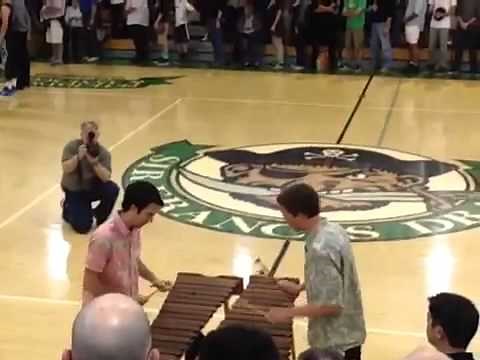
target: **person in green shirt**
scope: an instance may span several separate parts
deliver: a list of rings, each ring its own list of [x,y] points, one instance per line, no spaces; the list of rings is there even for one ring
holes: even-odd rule
[[[364,43],[364,30],[366,6],[366,0],[345,0],[343,12],[343,15],[347,17],[346,28],[345,48],[351,52],[350,59],[350,66],[357,71],[361,70],[360,63],[362,59],[362,50]]]
[[[304,283],[298,285],[288,281],[279,281],[280,288],[289,293],[297,295],[300,291],[306,291],[307,304],[287,308],[271,308],[265,315],[268,320],[273,323],[284,323],[300,317],[308,318],[308,342],[310,349],[322,351],[332,351],[342,356],[344,360],[361,360],[362,347],[366,338],[366,329],[359,278],[357,273],[354,255],[348,234],[340,225],[331,222],[320,216],[320,202],[317,192],[308,184],[296,184],[284,189],[277,198],[279,208],[287,224],[295,230],[304,231],[307,235],[305,239]]]

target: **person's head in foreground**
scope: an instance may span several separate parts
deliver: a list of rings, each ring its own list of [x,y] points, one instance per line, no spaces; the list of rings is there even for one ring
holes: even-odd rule
[[[316,225],[320,211],[320,204],[319,197],[316,191],[309,185],[301,183],[286,188],[277,196],[277,202],[284,218],[288,225],[296,230],[307,231],[311,229]]]
[[[202,342],[198,359],[205,360],[280,360],[279,352],[271,336],[262,330],[256,328],[239,325],[232,325],[212,331],[204,338]]]
[[[164,203],[158,190],[154,185],[146,181],[138,181],[131,183],[126,187],[122,204],[122,217],[129,228],[140,228],[150,222],[152,222],[154,217],[164,205]]]
[[[344,359],[343,355],[336,351],[332,350],[321,350],[313,348],[312,348],[308,350],[299,355],[299,360],[344,360]]]
[[[129,297],[121,294],[106,294],[95,299],[83,307],[75,319],[72,331],[72,348],[63,353],[62,360],[159,360],[160,356],[158,350],[150,348],[152,343],[149,322],[141,306]]]
[[[465,352],[477,331],[479,322],[479,314],[474,304],[468,299],[460,295],[449,293],[439,293],[429,299],[428,317],[427,324],[427,337],[429,342],[439,351],[445,354],[452,354]]]

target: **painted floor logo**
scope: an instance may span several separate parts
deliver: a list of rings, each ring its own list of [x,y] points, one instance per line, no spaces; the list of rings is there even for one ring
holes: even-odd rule
[[[276,197],[282,188],[298,182],[307,182],[317,190],[321,198],[321,209],[323,216],[342,225],[354,241],[400,240],[460,231],[480,225],[480,198],[476,182],[480,177],[480,161],[439,161],[418,155],[382,148],[328,144],[282,144],[227,148],[192,144],[187,141],[181,141],[153,148],[151,153],[130,166],[123,175],[123,186],[138,180],[148,180],[158,187],[166,204],[160,213],[177,221],[218,231],[268,238],[303,239],[304,234],[293,231],[284,222],[275,202]]]
[[[149,86],[162,85],[167,85],[171,84],[171,81],[180,77],[156,77],[133,79],[127,79],[119,77],[99,77],[75,76],[44,74],[39,74],[32,77],[32,86],[36,87],[57,88],[93,89],[104,89],[108,90],[115,89],[131,89],[144,88]]]

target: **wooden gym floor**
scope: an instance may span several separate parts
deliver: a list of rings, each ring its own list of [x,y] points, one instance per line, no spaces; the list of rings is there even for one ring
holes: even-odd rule
[[[146,77],[178,77],[167,84],[136,89],[90,89],[32,88],[0,103],[0,275],[0,359],[58,359],[63,348],[69,344],[71,323],[79,307],[83,267],[88,237],[75,234],[61,220],[59,203],[62,196],[58,183],[61,174],[60,157],[63,144],[78,135],[80,121],[92,119],[100,123],[103,144],[111,149],[113,157],[113,177],[119,184],[124,170],[156,146],[185,139],[194,144],[218,145],[224,147],[279,143],[336,143],[383,147],[442,160],[480,160],[478,141],[480,106],[480,82],[336,76],[97,66],[68,66],[55,68],[38,64],[32,67],[34,73],[99,77],[122,77],[134,79]],[[476,301],[480,299],[478,280],[479,231],[474,227],[469,230],[402,241],[356,242],[354,248],[362,285],[368,331],[365,359],[377,360],[398,359],[425,341],[426,297],[438,291],[458,291]],[[143,231],[143,258],[160,277],[172,279],[178,271],[246,276],[255,271],[254,260],[259,256],[269,267],[278,256],[285,241],[218,232],[189,225],[160,216]],[[303,247],[301,242],[293,241],[281,261],[277,274],[283,276],[303,276]],[[305,348],[305,321],[296,321],[297,352]],[[163,297],[157,295],[146,307],[152,317],[161,304]],[[471,348],[479,352],[480,344],[476,339]],[[359,102],[359,97],[366,88],[365,97]]]

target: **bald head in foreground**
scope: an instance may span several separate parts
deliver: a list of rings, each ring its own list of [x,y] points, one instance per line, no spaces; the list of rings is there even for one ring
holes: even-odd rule
[[[108,294],[96,298],[81,309],[74,322],[72,332],[72,349],[63,353],[62,360],[159,360],[159,350],[150,348],[152,341],[148,319],[141,306],[129,297],[121,294]]]

